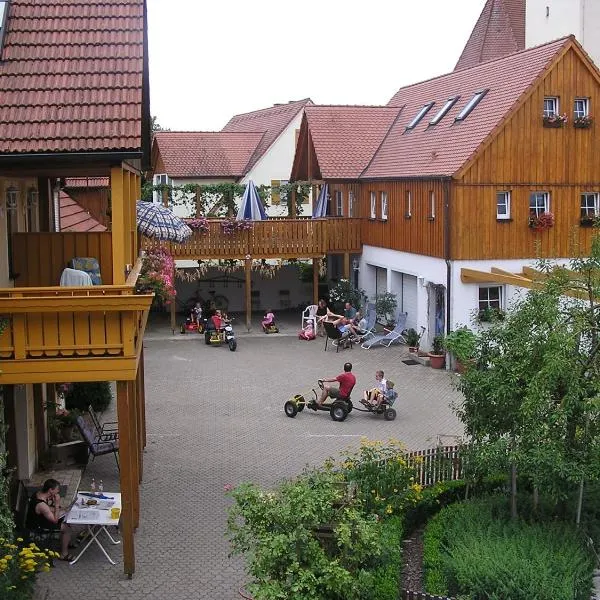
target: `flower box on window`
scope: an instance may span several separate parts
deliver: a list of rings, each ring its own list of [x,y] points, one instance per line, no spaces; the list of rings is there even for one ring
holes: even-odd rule
[[[543,115],[542,120],[543,118],[543,126],[550,128],[560,128],[564,126],[568,122],[568,118],[566,114],[556,114],[554,115]]]
[[[573,124],[575,128],[590,128],[593,123],[593,118],[590,116],[580,116],[582,117],[578,117],[574,118]]]
[[[536,231],[542,231],[546,230],[550,228],[554,225],[554,215],[549,212],[545,212],[537,216],[533,214],[529,216],[528,222],[528,226]]]
[[[583,227],[600,227],[600,218],[591,216],[580,217],[580,226]]]

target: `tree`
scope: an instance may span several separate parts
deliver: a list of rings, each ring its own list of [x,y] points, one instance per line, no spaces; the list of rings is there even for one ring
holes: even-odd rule
[[[511,471],[511,505],[513,518],[517,516],[516,493],[517,473],[556,500],[564,499],[573,484],[600,478],[600,446],[598,438],[600,431],[600,370],[599,355],[600,307],[596,301],[600,296],[600,240],[595,238],[590,256],[571,260],[568,270],[549,263],[539,264],[544,277],[540,285],[512,307],[504,320],[494,321],[489,328],[478,335],[475,356],[476,362],[457,382],[465,400],[456,409],[472,441],[474,465],[487,474],[502,468]]]

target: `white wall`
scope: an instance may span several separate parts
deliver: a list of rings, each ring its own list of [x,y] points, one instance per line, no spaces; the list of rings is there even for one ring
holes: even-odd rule
[[[526,47],[532,47],[573,33],[597,65],[600,65],[600,2],[596,0],[526,0]]]
[[[171,180],[172,186],[183,186],[188,184],[209,185],[213,185],[223,183],[232,183],[236,181],[233,179],[204,179],[182,178],[175,178]],[[173,213],[178,216],[184,218],[196,216],[194,212],[193,215],[189,205],[177,205],[172,207]],[[179,193],[180,196],[183,195]]]

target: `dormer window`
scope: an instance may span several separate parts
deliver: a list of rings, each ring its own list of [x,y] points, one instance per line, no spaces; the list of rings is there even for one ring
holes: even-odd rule
[[[489,90],[485,89],[486,90],[481,90],[475,93],[473,97],[469,101],[459,114],[456,116],[455,121],[461,121],[465,119],[474,109],[479,103]]]
[[[455,96],[450,98],[449,98],[443,106],[439,111],[428,124],[432,126],[437,124],[447,113],[458,100],[460,96]]]
[[[434,104],[434,102],[429,102],[422,107],[417,114],[413,119],[406,127],[406,131],[411,130],[419,123]]]

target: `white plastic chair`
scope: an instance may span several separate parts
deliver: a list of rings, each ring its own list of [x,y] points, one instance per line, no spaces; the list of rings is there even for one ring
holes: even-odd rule
[[[302,314],[302,322],[301,327],[303,330],[308,321],[313,321],[313,326],[316,332],[316,313],[318,306],[316,305],[308,305],[304,310]]]

